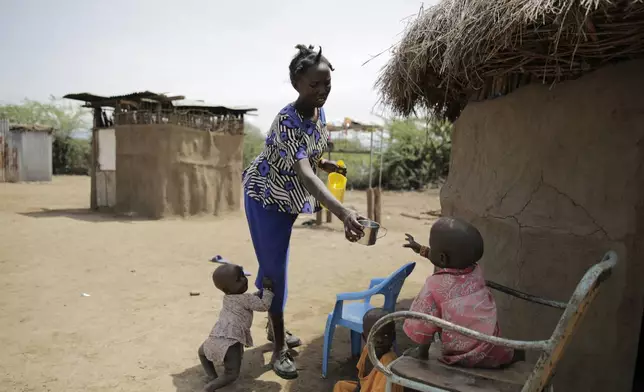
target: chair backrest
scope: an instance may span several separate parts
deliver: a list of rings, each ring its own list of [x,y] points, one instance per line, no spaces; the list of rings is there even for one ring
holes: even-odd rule
[[[407,277],[411,274],[414,269],[416,264],[415,261],[404,265],[394,272],[381,283],[379,285],[380,289],[376,293],[384,296],[385,300],[383,308],[391,312],[395,311],[395,306],[402,287]]]
[[[610,275],[618,260],[617,254],[613,251],[609,251],[604,256],[602,261],[589,269],[578,284],[572,296],[549,341],[550,347],[540,357],[535,366],[535,370],[531,375],[522,392],[540,392],[548,386],[559,362],[563,356],[564,352],[574,333],[578,324],[585,314],[590,304],[597,295],[599,287]]]

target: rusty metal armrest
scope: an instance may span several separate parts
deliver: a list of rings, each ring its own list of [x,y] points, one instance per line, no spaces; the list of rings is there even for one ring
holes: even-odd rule
[[[399,311],[386,315],[375,323],[367,339],[368,354],[371,361],[377,369],[387,376],[392,376],[392,373],[388,367],[383,366],[377,357],[372,342],[375,333],[388,323],[404,319],[414,319],[429,322],[444,330],[454,331],[458,333],[484,342],[516,349],[545,351],[550,348],[550,340],[528,341],[514,340],[487,335],[458,325],[433,316],[422,313],[407,311]]]
[[[551,300],[546,299],[536,296],[519,291],[497,283],[492,281],[486,280],[486,285],[493,289],[523,300],[542,305],[554,308],[563,310],[567,308],[567,303]]]

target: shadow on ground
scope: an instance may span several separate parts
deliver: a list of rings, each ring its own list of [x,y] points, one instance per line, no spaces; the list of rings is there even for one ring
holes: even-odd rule
[[[131,223],[137,221],[148,221],[148,218],[118,214],[112,212],[102,211],[97,211],[89,209],[51,209],[43,208],[39,211],[25,212],[19,214],[31,218],[54,218],[63,217],[82,221],[95,223],[108,222],[114,222]]]
[[[277,392],[281,391],[298,392],[331,392],[335,383],[340,380],[355,380],[357,376],[356,366],[358,358],[351,358],[350,351],[350,335],[346,328],[338,327],[335,334],[333,344],[327,379],[321,378],[321,373],[323,346],[323,333],[311,341],[306,342],[305,346],[299,349],[296,359],[299,372],[298,379],[290,381],[283,386],[278,382],[258,379],[265,375],[269,378],[275,378],[270,367],[267,363],[272,346],[268,344],[247,350],[244,354],[244,362],[240,378],[232,385],[222,390],[229,392]],[[172,376],[176,392],[200,392],[206,381],[204,373],[195,355],[196,365]],[[412,346],[412,342],[407,338],[402,330],[402,325],[397,325],[397,339],[398,349],[400,353]],[[413,299],[406,299],[398,302],[396,310],[408,310]]]
[[[342,380],[357,380],[357,371],[356,367],[358,358],[352,358],[350,352],[350,336],[348,328],[337,327],[332,346],[332,352],[328,367],[328,379],[322,379],[321,374],[324,339],[323,335],[308,343],[301,351],[297,359],[298,367],[300,371],[300,377],[290,382],[284,390],[292,392],[321,391],[331,392],[336,382]],[[397,324],[397,343],[399,354],[414,344],[407,338],[402,329],[402,324]],[[413,299],[399,300],[396,306],[396,310],[408,310]]]
[[[265,364],[265,355],[269,355],[272,349],[272,344],[265,344],[265,345],[252,348],[244,352],[242,371],[239,379],[233,384],[223,389],[226,391],[248,391],[277,392],[281,391],[282,386],[277,382],[273,381],[257,380],[265,373],[272,372],[270,366]],[[171,375],[177,392],[201,392],[207,381],[205,374],[198,360],[196,352],[195,353],[195,359],[196,365],[178,374]],[[221,373],[220,367],[216,370]]]

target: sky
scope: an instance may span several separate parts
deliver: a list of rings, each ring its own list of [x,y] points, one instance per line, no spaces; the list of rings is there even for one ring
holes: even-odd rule
[[[399,41],[407,23],[416,16],[423,2],[415,0],[330,0],[320,1],[298,0],[249,0],[245,1],[189,0],[176,1],[128,0],[95,1],[85,0],[0,0],[0,103],[17,103],[24,99],[47,100],[50,95],[59,97],[69,93],[89,92],[100,95],[116,95],[145,90],[161,93],[167,92],[226,106],[245,106],[258,108],[257,115],[247,119],[266,133],[277,111],[297,97],[289,82],[288,65],[295,52],[295,44],[319,45],[334,67],[332,91],[325,108],[329,121],[349,117],[359,121],[378,122],[379,118],[371,113],[386,114],[377,104],[378,94],[373,87],[381,68],[390,57],[390,47]],[[384,53],[363,66],[364,62],[384,51]],[[426,0],[425,7],[435,2]]]

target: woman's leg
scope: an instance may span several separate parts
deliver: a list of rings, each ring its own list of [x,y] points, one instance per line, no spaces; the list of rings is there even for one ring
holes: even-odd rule
[[[284,315],[282,312],[274,313],[269,311],[269,325],[271,328],[274,339],[274,344],[273,361],[277,355],[284,350],[288,349],[285,340]]]
[[[274,285],[273,290],[275,295],[269,311],[269,318],[272,327],[274,340],[273,368],[280,377],[287,378],[297,377],[296,368],[292,357],[288,354],[285,339],[284,318],[283,314],[287,295],[287,271],[290,240],[293,225],[297,216],[265,209],[259,202],[245,196],[245,208],[250,232],[259,265],[257,278],[255,283],[258,289],[262,289],[262,281],[265,276],[271,279]]]

